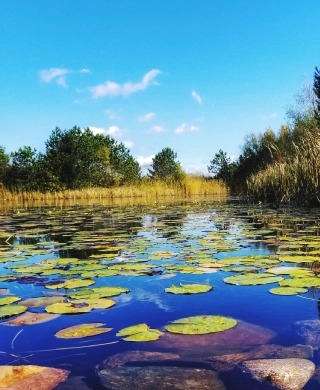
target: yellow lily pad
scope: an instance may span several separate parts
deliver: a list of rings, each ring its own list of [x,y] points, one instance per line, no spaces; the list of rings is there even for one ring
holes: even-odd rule
[[[308,292],[308,290],[307,288],[295,287],[276,287],[278,288],[273,288],[268,291],[271,293],[277,295],[295,295],[302,294]]]
[[[28,307],[27,306],[17,305],[6,305],[0,307],[0,319],[6,318],[9,317],[19,314],[23,313],[23,312],[27,311]]]
[[[184,318],[174,321],[170,324],[164,328],[170,332],[182,334],[203,334],[214,333],[224,331],[232,328],[237,325],[237,321],[232,318],[221,316],[216,316],[210,315],[208,316],[197,316]]]
[[[0,306],[5,305],[7,305],[21,300],[21,298],[14,296],[8,296],[0,298]]]
[[[81,324],[65,328],[55,333],[55,336],[59,338],[81,338],[88,337],[108,332],[113,329],[111,328],[99,328],[104,325],[106,324],[102,323],[87,323],[85,324]]]
[[[209,291],[213,289],[213,286],[206,284],[180,284],[180,286],[177,286],[173,285],[170,287],[165,289],[165,292],[175,294],[191,294],[204,293]]]

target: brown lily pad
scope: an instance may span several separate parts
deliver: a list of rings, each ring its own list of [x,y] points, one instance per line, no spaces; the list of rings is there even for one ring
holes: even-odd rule
[[[56,303],[63,302],[64,298],[63,296],[54,296],[50,297],[39,297],[27,299],[19,302],[18,305],[22,305],[30,307],[47,306]]]
[[[69,374],[69,371],[59,369],[29,365],[24,365],[20,366],[0,366],[0,388],[15,390],[51,390],[61,382],[66,379]]]
[[[59,317],[60,316],[56,314],[42,313],[38,313],[26,312],[10,320],[0,323],[2,324],[15,326],[30,325],[41,323],[52,320]]]

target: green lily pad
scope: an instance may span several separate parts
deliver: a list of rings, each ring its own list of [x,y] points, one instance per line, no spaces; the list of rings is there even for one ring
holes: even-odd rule
[[[277,288],[273,288],[268,291],[271,293],[277,295],[293,295],[302,294],[308,292],[308,289],[306,288],[292,287],[279,287]]]
[[[0,306],[5,305],[7,305],[21,300],[21,298],[14,296],[8,296],[0,298]]]
[[[55,333],[55,336],[59,338],[81,338],[88,337],[108,332],[113,329],[111,328],[99,328],[104,325],[106,324],[102,323],[87,323],[85,324],[81,324],[65,328]]]
[[[70,279],[62,283],[53,285],[46,285],[45,287],[49,289],[58,289],[62,288],[69,289],[75,288],[84,287],[94,284],[96,282],[92,279]]]
[[[175,294],[191,294],[204,293],[209,291],[213,289],[213,286],[206,284],[180,284],[180,286],[177,286],[173,285],[170,287],[165,289],[165,292]]]
[[[23,312],[27,311],[28,307],[27,306],[15,305],[6,305],[0,307],[0,319],[1,319],[13,316],[19,314],[23,313]]]
[[[300,278],[297,278],[285,279],[281,281],[279,283],[281,287],[299,287],[303,288],[316,287],[320,287],[320,278],[318,277],[304,277]]]
[[[169,332],[183,334],[204,334],[220,332],[232,328],[237,325],[237,321],[231,318],[222,316],[214,316],[211,315],[207,316],[197,316],[184,318],[174,321],[170,324],[165,327]]]
[[[46,312],[56,314],[70,314],[85,313],[90,312],[93,308],[88,304],[82,305],[78,305],[68,302],[66,303],[57,303],[50,305],[45,308]]]
[[[137,333],[147,331],[150,329],[148,325],[146,324],[140,324],[136,325],[124,328],[118,332],[117,331],[116,336],[120,336],[119,337],[132,335]]]
[[[93,309],[106,309],[111,307],[115,305],[115,301],[111,299],[103,298],[92,298],[94,299],[89,298],[87,299],[79,299],[69,302],[75,305],[87,304]]]
[[[267,274],[259,274],[247,273],[249,274],[231,276],[223,279],[224,282],[228,284],[239,285],[258,285],[269,284],[279,282],[284,279],[282,278],[284,277],[275,276],[271,276]]]
[[[148,329],[148,330],[131,335],[124,338],[122,339],[125,341],[139,342],[154,341],[159,339],[163,334],[164,333],[160,331],[155,329]]]

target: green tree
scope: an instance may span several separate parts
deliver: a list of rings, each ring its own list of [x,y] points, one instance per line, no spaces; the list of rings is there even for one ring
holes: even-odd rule
[[[214,158],[210,161],[210,165],[208,167],[208,172],[214,175],[214,178],[224,180],[227,185],[231,186],[233,182],[235,173],[237,169],[237,162],[231,162],[231,158],[227,156],[226,152],[225,152],[220,149],[218,153],[215,154]]]
[[[138,162],[134,160],[129,151],[122,143],[118,143],[111,137],[100,134],[94,135],[89,128],[82,130],[76,126],[69,130],[54,129],[49,139],[46,143],[46,153],[44,157],[46,167],[50,170],[51,175],[49,175],[54,182],[58,181],[61,185],[61,188],[74,189],[82,188],[90,186],[105,186],[120,185],[140,178],[140,168]]]
[[[5,153],[5,148],[2,146],[0,146],[0,181],[2,184],[5,180],[9,167],[9,162],[10,158],[8,154]]]
[[[38,190],[38,177],[35,168],[36,168],[37,154],[36,149],[33,149],[29,146],[25,146],[17,150],[19,151],[11,153],[10,157],[11,161],[11,164],[7,172],[5,183],[10,189],[17,191],[23,190],[28,191]]]
[[[154,179],[158,179],[166,181],[176,181],[180,179],[183,174],[182,169],[180,163],[176,161],[177,155],[171,148],[167,147],[160,152],[156,154],[152,160],[151,169],[149,169],[149,176]]]

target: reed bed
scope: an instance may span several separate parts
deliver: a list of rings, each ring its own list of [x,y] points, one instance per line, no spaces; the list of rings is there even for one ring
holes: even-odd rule
[[[272,197],[278,205],[283,202],[288,203],[294,202],[300,204],[316,204],[320,203],[320,133],[313,134],[307,133],[303,139],[298,144],[292,143],[293,154],[282,157],[274,144],[272,149],[277,152],[277,157],[274,155],[274,162],[265,169],[250,177],[247,182],[249,192],[256,196],[266,199]]]
[[[139,182],[135,184],[119,186],[120,187],[104,188],[100,187],[96,188],[91,187],[77,190],[67,190],[47,192],[10,192],[4,188],[0,189],[0,202],[15,202],[23,204],[23,202],[36,200],[45,202],[55,200],[72,200],[91,199],[95,200],[125,198],[150,198],[180,196],[188,197],[195,196],[225,196],[229,195],[228,189],[222,181],[209,179],[202,177],[187,176],[180,181],[173,183],[169,183],[147,179],[143,179]]]

